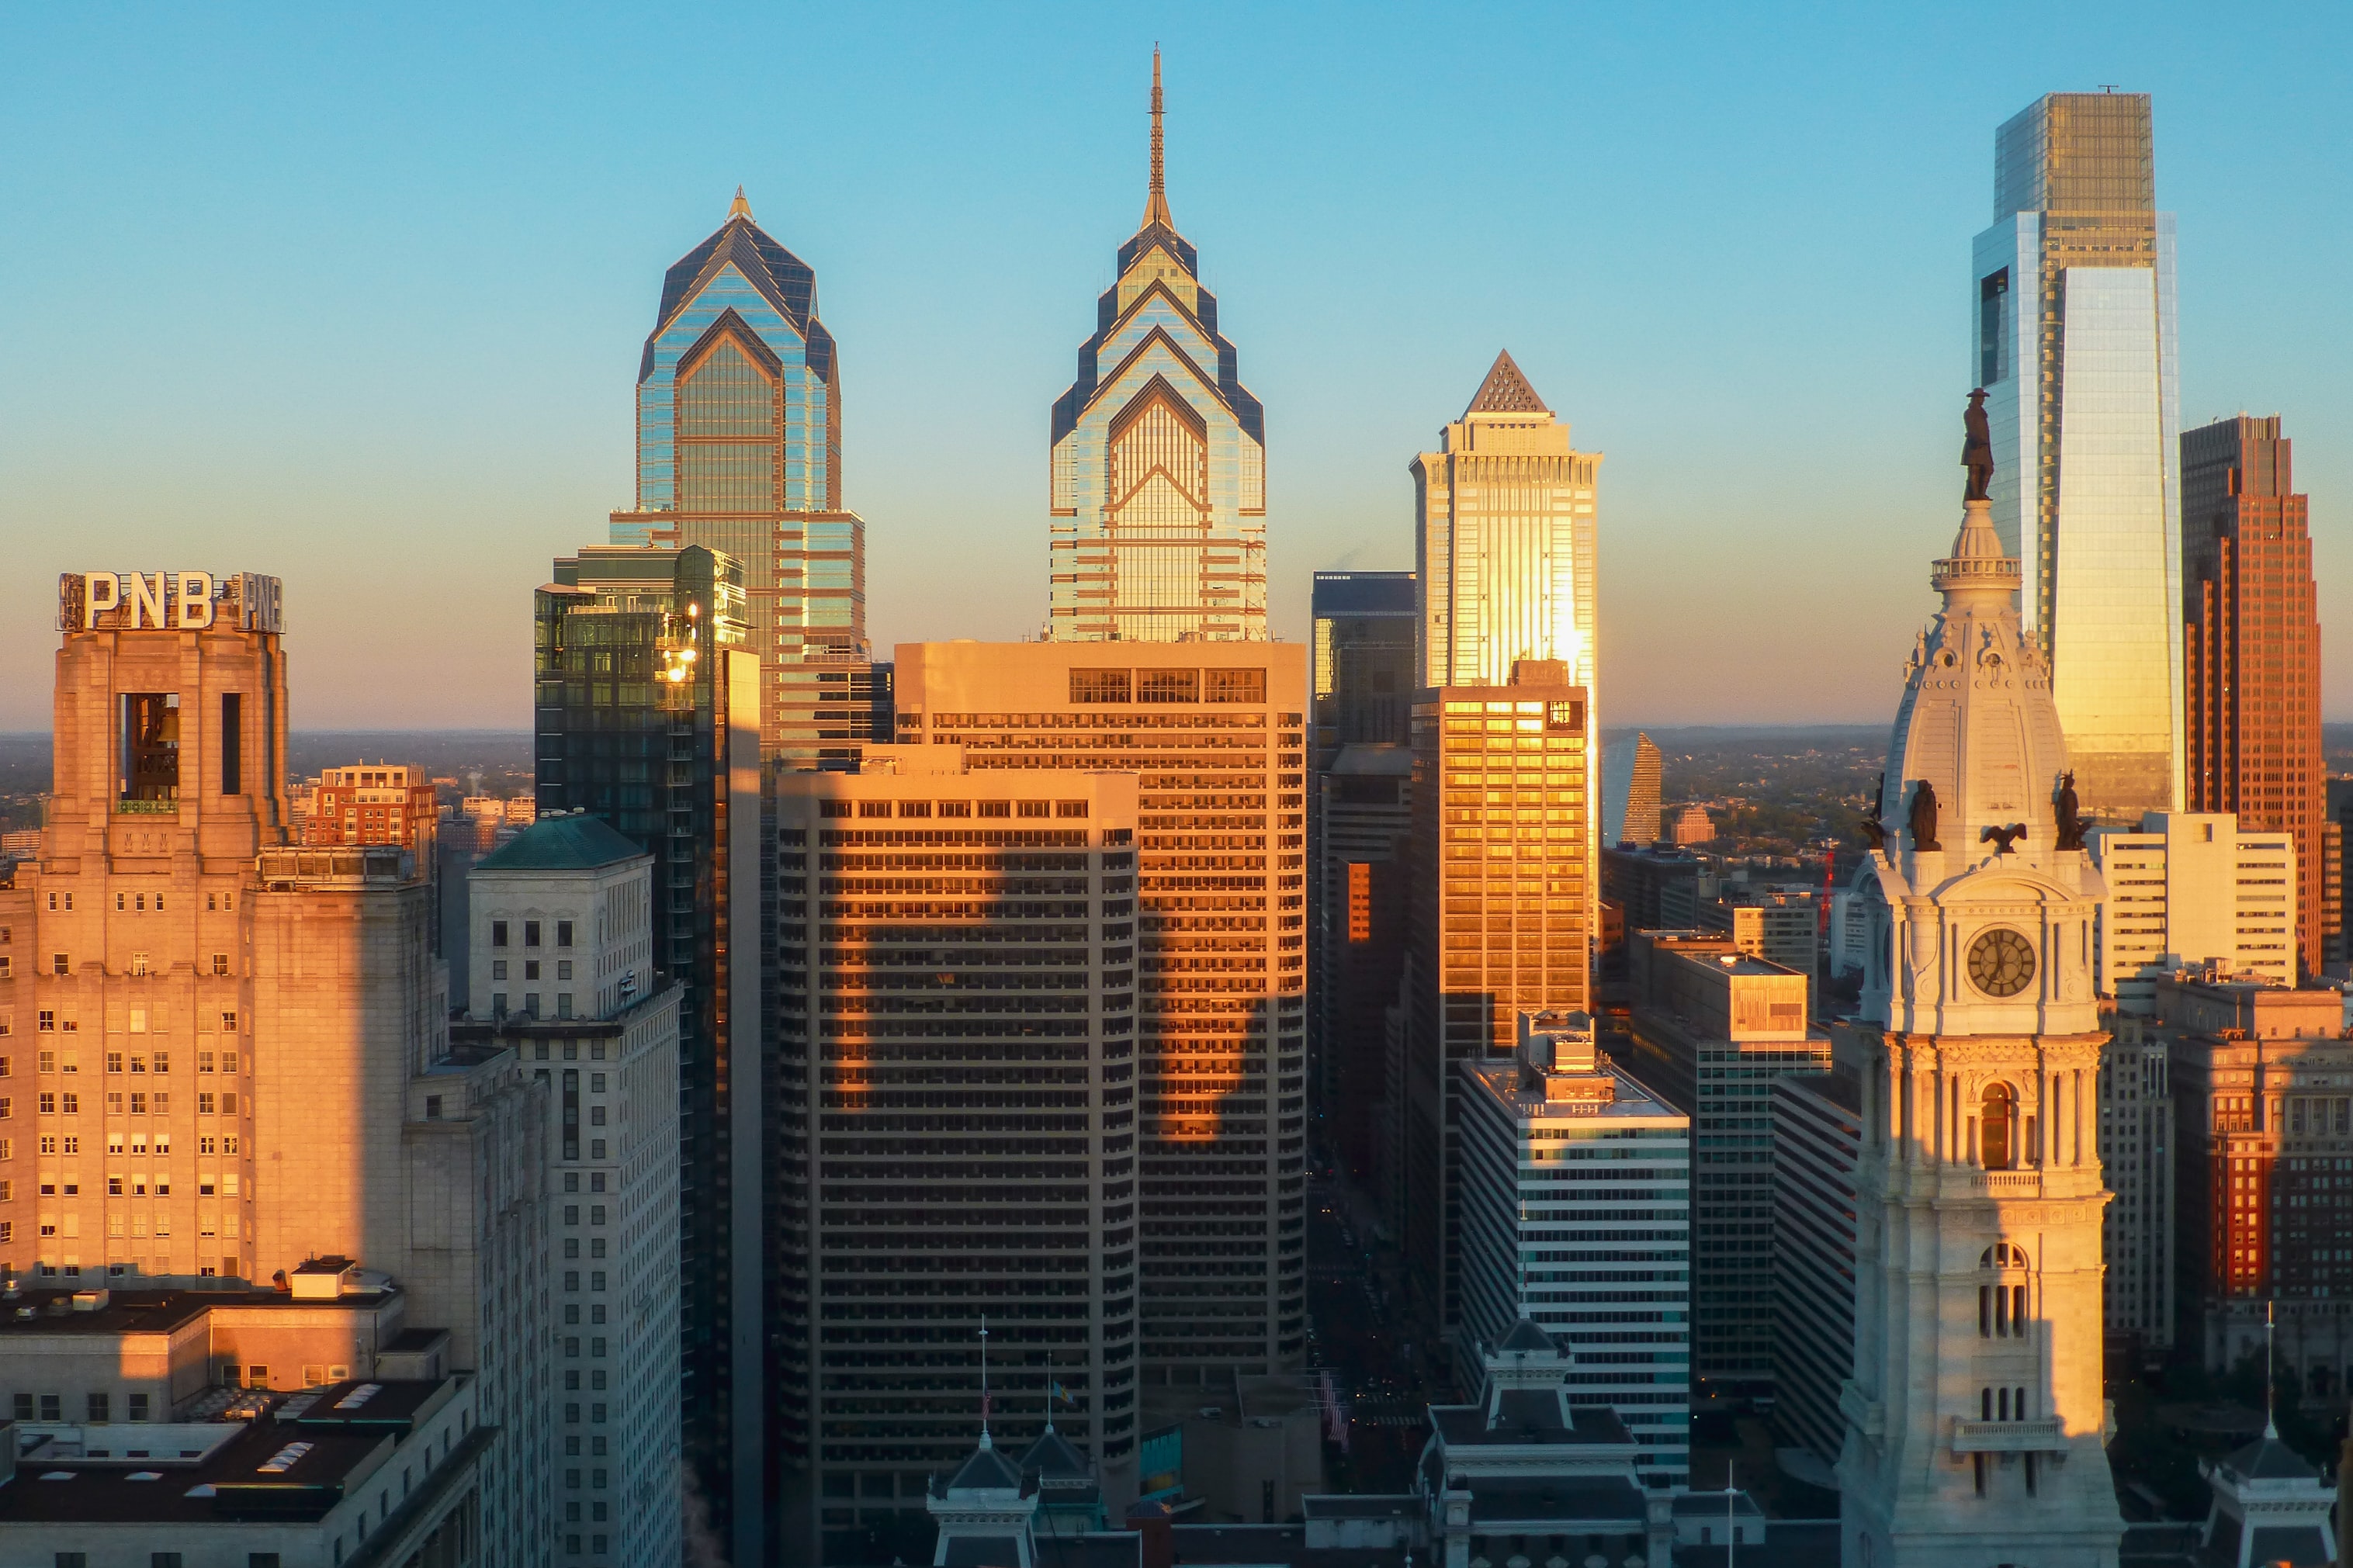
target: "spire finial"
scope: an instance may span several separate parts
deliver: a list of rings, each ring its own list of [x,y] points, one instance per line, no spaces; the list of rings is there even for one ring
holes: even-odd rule
[[[731,220],[739,217],[752,222],[754,217],[743,186],[739,184],[730,206],[728,216]]]
[[[1147,205],[1140,228],[1156,223],[1173,229],[1173,220],[1166,199],[1164,154],[1163,100],[1160,49],[1155,42],[1153,61],[1153,82],[1151,99],[1150,177]]]
[[[983,1450],[993,1447],[988,1426],[989,1405],[987,1384],[987,1343],[988,1333],[984,1315],[978,1333],[980,1347],[981,1401],[981,1428],[979,1446]]]
[[[2275,1320],[2275,1298],[2266,1301],[2266,1380],[2265,1384],[2266,1415],[2265,1437],[2276,1441],[2278,1434],[2275,1423],[2274,1345]]]

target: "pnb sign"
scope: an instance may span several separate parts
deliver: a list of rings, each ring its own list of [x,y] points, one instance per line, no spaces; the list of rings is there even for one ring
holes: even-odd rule
[[[205,630],[221,625],[237,631],[282,632],[282,585],[278,578],[249,574],[216,575],[204,572],[98,573],[60,574],[58,628],[68,632],[104,629]]]

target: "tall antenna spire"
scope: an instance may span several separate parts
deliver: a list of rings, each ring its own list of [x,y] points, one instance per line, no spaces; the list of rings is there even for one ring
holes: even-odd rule
[[[728,216],[730,219],[737,217],[752,220],[753,214],[743,186],[740,184],[731,204]]]
[[[2275,1298],[2266,1301],[2266,1377],[2265,1385],[2266,1416],[2265,1437],[2275,1440],[2279,1437],[2275,1423],[2274,1348]]]
[[[1163,105],[1160,49],[1155,42],[1153,62],[1153,81],[1151,102],[1150,178],[1147,204],[1140,228],[1156,223],[1173,229],[1173,220],[1165,195]]]
[[[988,1334],[984,1315],[978,1333],[980,1344],[981,1426],[979,1447],[984,1449],[991,1448],[993,1445],[988,1428],[989,1403],[987,1385],[987,1343]]]

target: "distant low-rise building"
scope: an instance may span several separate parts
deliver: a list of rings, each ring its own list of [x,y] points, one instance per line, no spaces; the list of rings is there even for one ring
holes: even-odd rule
[[[1606,745],[1601,764],[1601,833],[1599,843],[1604,848],[1625,845],[1641,847],[1656,842],[1662,836],[1662,755],[1645,731]]]
[[[1711,842],[1716,836],[1716,828],[1707,809],[1702,805],[1695,803],[1683,805],[1672,814],[1672,824],[1667,836],[1670,841],[1679,847]]]
[[[121,1424],[79,1419],[16,1424],[0,1466],[0,1524],[12,1563],[477,1563],[505,1526],[484,1507],[480,1464],[504,1435],[479,1416],[473,1378],[461,1374],[333,1380],[292,1394],[264,1394],[202,1420]]]
[[[1703,928],[1729,932],[1738,951],[1806,975],[1810,980],[1809,999],[1812,999],[1811,983],[1819,973],[1820,909],[1815,890],[1809,889],[1761,888],[1727,883],[1716,900],[1699,904],[1697,923]]]

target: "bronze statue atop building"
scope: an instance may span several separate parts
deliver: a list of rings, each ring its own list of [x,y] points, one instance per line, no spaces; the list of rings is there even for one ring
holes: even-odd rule
[[[1915,850],[1938,850],[1942,847],[1937,837],[1938,817],[1938,802],[1931,782],[1924,779],[1917,782],[1909,811],[1908,826]]]
[[[1965,494],[1966,501],[1987,500],[1994,463],[1989,422],[1984,410],[1985,390],[1978,388],[1972,391],[1965,416],[1965,440],[1961,461],[1968,475]]]

